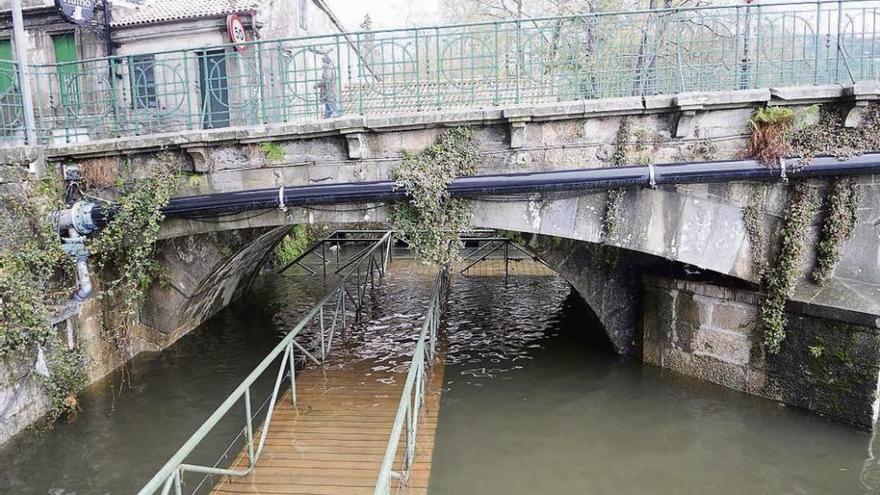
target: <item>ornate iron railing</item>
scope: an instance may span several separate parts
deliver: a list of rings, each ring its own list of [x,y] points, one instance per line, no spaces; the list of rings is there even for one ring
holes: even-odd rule
[[[351,33],[253,42],[247,44],[130,55],[32,67],[39,139],[47,144],[198,129],[315,120],[330,115],[366,115],[644,95],[783,86],[847,83],[880,79],[880,9],[873,0],[843,0],[648,10]]]
[[[277,401],[283,389],[285,377],[289,378],[292,402],[296,406],[295,358],[295,350],[319,365],[329,354],[337,329],[344,329],[347,323],[346,301],[355,306],[356,314],[360,314],[367,288],[373,283],[375,273],[384,274],[390,255],[392,232],[387,232],[339,271],[340,279],[222,403],[144,487],[139,491],[139,495],[197,493],[203,487],[210,476],[242,477],[252,472],[263,451]],[[243,403],[245,425],[239,436],[213,466],[186,463],[199,446],[222,420],[233,415],[233,407]],[[279,364],[272,391],[264,404],[255,413],[252,409],[252,389],[275,362]],[[248,467],[242,469],[218,466],[236,443],[243,436]],[[309,326],[316,329],[316,357],[295,340]],[[203,476],[192,490],[185,489],[185,473],[194,473]],[[266,412],[259,433],[259,438],[255,438],[253,422],[264,408]],[[325,312],[326,305],[334,309]]]
[[[397,482],[398,487],[404,487],[410,475],[416,452],[415,448],[421,407],[424,403],[427,385],[427,370],[434,361],[437,337],[448,279],[448,268],[444,268],[438,275],[435,282],[426,316],[415,348],[395,418],[375,489],[374,495],[389,495],[393,481]],[[404,432],[405,444],[401,461],[396,463],[398,449]]]

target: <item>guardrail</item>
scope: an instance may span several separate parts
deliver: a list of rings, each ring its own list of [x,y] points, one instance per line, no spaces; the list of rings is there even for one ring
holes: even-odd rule
[[[163,495],[168,495],[172,489],[175,495],[183,495],[183,475],[188,472],[202,474],[206,476],[245,476],[253,470],[264,448],[276,403],[280,393],[285,375],[289,377],[293,404],[296,405],[296,393],[294,348],[315,363],[321,364],[329,353],[338,323],[344,330],[346,323],[346,299],[356,305],[356,314],[360,314],[364,294],[368,285],[373,283],[375,271],[384,274],[389,259],[392,233],[387,231],[384,236],[343,270],[340,279],[309,312],[279,343],[208,418],[145,486],[139,491],[138,495],[150,495],[158,491]],[[240,402],[243,402],[245,418],[244,434],[248,463],[247,469],[219,468],[217,464],[210,466],[187,464],[187,459],[217,424]],[[255,442],[253,425],[254,415],[251,402],[251,388],[280,357],[280,362],[259,439]],[[319,359],[294,340],[309,325],[317,325]],[[335,304],[330,323],[325,320],[325,306],[329,303]],[[348,290],[353,280],[355,284],[355,296]]]
[[[425,401],[427,368],[433,363],[436,348],[437,334],[442,313],[444,293],[449,280],[448,268],[444,267],[437,276],[433,289],[428,310],[409,367],[401,398],[374,492],[375,495],[390,495],[392,480],[398,480],[398,486],[404,486],[410,475],[414,458],[420,410]],[[395,461],[402,436],[405,431],[405,447],[401,464],[397,468]]]
[[[312,120],[338,115],[367,115],[673,93],[824,84],[846,84],[880,78],[880,9],[873,0],[843,0],[716,6],[599,13],[582,15],[337,34],[160,52],[32,66],[38,136],[42,143],[59,144],[134,135]],[[19,137],[21,125],[14,119],[0,123],[3,141]]]

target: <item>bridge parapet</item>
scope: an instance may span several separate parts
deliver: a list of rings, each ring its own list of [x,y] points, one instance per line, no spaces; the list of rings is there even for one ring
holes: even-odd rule
[[[232,145],[246,146],[275,141],[303,141],[324,138],[336,138],[346,145],[347,154],[342,158],[356,160],[374,157],[366,136],[462,125],[480,126],[507,125],[507,145],[512,149],[524,148],[529,142],[527,135],[532,124],[552,121],[598,119],[605,117],[665,115],[671,119],[670,138],[685,139],[697,137],[712,138],[713,126],[721,126],[725,132],[745,121],[754,107],[765,105],[801,107],[816,104],[833,103],[848,107],[847,126],[858,127],[868,103],[880,100],[880,82],[865,82],[851,85],[777,87],[749,90],[683,93],[668,95],[642,96],[534,104],[523,104],[492,108],[478,108],[384,115],[338,117],[310,122],[257,125],[205,130],[190,130],[106,139],[87,142],[51,144],[39,149],[21,147],[3,149],[0,155],[5,163],[31,162],[42,158],[52,161],[143,153],[159,150],[186,150],[194,160],[194,171],[209,172],[216,169],[211,156],[213,150]],[[721,123],[703,122],[711,114],[724,110],[740,110],[742,114],[732,118],[723,114]]]
[[[774,86],[848,84],[876,81],[880,72],[880,9],[868,0],[845,0],[837,2],[792,2],[781,4],[716,6],[599,13],[577,16],[336,34],[153,53],[145,53],[33,67],[33,80],[21,82],[32,86],[37,101],[35,130],[40,144],[49,145],[207,129],[315,121],[329,114],[370,116],[560,102],[711,91],[760,89]],[[20,143],[25,130],[17,87],[15,63],[0,68],[0,78],[9,80],[0,105],[0,141]]]

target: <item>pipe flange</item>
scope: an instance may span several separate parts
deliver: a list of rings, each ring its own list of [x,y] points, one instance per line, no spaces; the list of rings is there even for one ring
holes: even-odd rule
[[[97,227],[92,217],[92,212],[95,207],[95,202],[77,201],[71,208],[71,222],[74,229],[81,235],[87,235],[94,231]]]

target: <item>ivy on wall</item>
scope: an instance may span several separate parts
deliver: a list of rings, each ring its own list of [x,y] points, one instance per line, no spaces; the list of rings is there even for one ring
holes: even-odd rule
[[[77,409],[76,397],[86,385],[86,359],[82,349],[62,344],[49,316],[62,304],[69,301],[75,286],[75,272],[72,260],[61,248],[61,241],[48,215],[65,206],[61,185],[48,179],[24,181],[18,191],[5,187],[0,193],[7,217],[0,225],[0,240],[4,249],[0,252],[0,360],[34,359],[39,348],[50,349],[46,356],[50,377],[40,380],[52,403],[48,418],[52,420]],[[162,154],[157,157],[158,166],[151,175],[126,183],[116,178],[115,216],[95,237],[87,242],[91,262],[100,274],[103,290],[101,296],[111,299],[104,306],[112,316],[108,330],[123,350],[127,350],[127,330],[136,318],[138,305],[146,289],[161,276],[162,270],[153,257],[162,217],[160,208],[167,203],[177,186],[179,165],[174,155]],[[109,188],[109,174],[91,165],[94,174],[80,185],[84,190]]]
[[[824,154],[842,159],[852,157],[871,150],[880,150],[880,104],[874,102],[865,109],[860,125],[856,127],[845,127],[845,121],[847,109],[836,105],[825,105],[818,108],[813,107],[810,112],[818,112],[818,120],[814,123],[802,126],[791,135],[791,153],[802,157],[803,161],[808,161],[818,155]]]
[[[460,259],[459,231],[469,228],[472,216],[469,205],[462,200],[450,198],[447,187],[456,177],[473,174],[476,170],[476,151],[473,128],[457,127],[443,131],[435,143],[419,153],[406,153],[402,164],[393,171],[396,187],[406,191],[409,199],[393,204],[389,209],[389,219],[394,228],[402,232],[403,239],[408,243],[420,261],[427,264],[445,265]]]
[[[65,415],[76,412],[79,408],[77,398],[85,388],[88,381],[86,371],[86,358],[81,348],[75,347],[71,349],[64,346],[55,340],[54,350],[48,360],[49,377],[42,379],[43,386],[49,396],[50,408],[47,420],[52,422]]]
[[[650,135],[650,131],[644,128],[632,128],[628,118],[622,117],[615,138],[614,150],[610,157],[611,164],[616,167],[628,165],[646,165],[652,162],[657,148],[654,137]],[[619,250],[608,244],[617,237],[621,218],[622,203],[626,193],[626,188],[615,188],[607,191],[607,198],[600,228],[600,239],[602,244],[595,246],[592,250],[593,255],[599,267],[605,271],[614,270],[619,260]]]
[[[0,224],[0,238],[4,247],[0,255],[0,360],[35,353],[38,345],[44,345],[54,330],[50,322],[51,308],[68,296],[74,283],[72,279],[72,263],[62,250],[57,234],[47,216],[62,204],[59,191],[51,181],[40,181],[0,192],[0,201],[8,208],[6,217]]]
[[[800,155],[803,163],[807,163],[815,157],[823,154],[845,159],[869,150],[880,149],[880,105],[874,104],[865,109],[860,126],[852,128],[845,127],[845,109],[834,106],[807,109],[801,116],[789,110],[770,107],[757,110],[750,123],[753,131],[748,150],[753,157],[773,165],[788,154]],[[801,272],[812,220],[819,205],[814,188],[804,181],[798,181],[791,188],[777,255],[764,274],[763,282],[765,293],[761,308],[761,316],[765,343],[771,353],[777,353],[785,336],[785,301],[792,296]],[[857,180],[852,178],[839,178],[831,181],[825,198],[816,251],[816,262],[810,274],[811,281],[821,286],[828,283],[840,258],[843,245],[852,235],[857,223],[857,210],[861,199]],[[744,220],[754,250],[763,239],[759,221],[761,212],[750,204],[744,211]],[[816,112],[819,116],[814,123],[798,124],[798,118],[810,117]],[[763,257],[763,253],[753,252],[753,257]]]
[[[328,225],[300,224],[294,226],[288,234],[281,241],[275,249],[275,260],[278,265],[286,265],[299,257],[311,246],[328,235],[330,231]]]
[[[787,209],[780,238],[779,250],[767,271],[764,279],[765,293],[761,306],[761,320],[764,333],[764,342],[771,353],[778,353],[785,336],[786,317],[785,312],[785,303],[793,294],[802,268],[811,222],[816,210],[816,194],[814,189],[808,182],[800,180],[793,183],[789,195]]]
[[[823,218],[816,250],[816,263],[811,275],[812,280],[819,286],[824,286],[829,281],[840,258],[843,244],[852,236],[858,219],[857,212],[860,201],[860,191],[857,180],[852,178],[840,178],[833,181],[825,198]]]
[[[139,305],[147,289],[164,276],[163,268],[156,260],[154,255],[163,216],[160,209],[166,205],[178,187],[179,169],[174,155],[166,153],[159,155],[153,171],[148,177],[134,180],[123,186],[122,194],[115,202],[117,206],[113,218],[87,245],[93,261],[100,273],[103,281],[101,297],[109,298],[112,302],[104,306],[114,309],[109,313],[109,329],[120,351],[125,354],[129,351],[128,331],[137,320]]]

